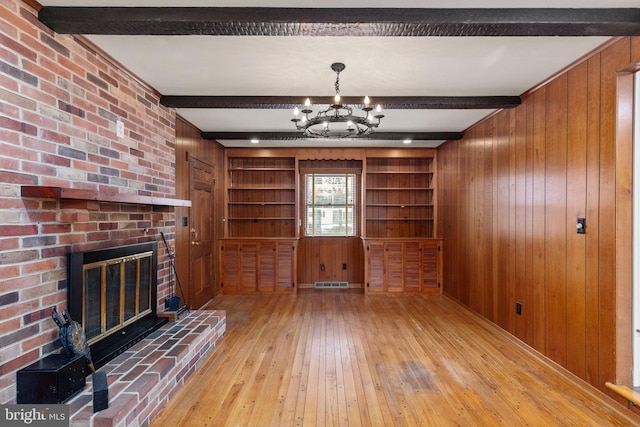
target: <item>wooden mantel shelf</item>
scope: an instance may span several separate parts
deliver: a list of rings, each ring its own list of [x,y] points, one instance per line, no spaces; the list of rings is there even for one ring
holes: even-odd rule
[[[21,196],[26,197],[60,199],[85,200],[104,202],[109,202],[160,206],[189,207],[192,205],[190,200],[167,198],[118,193],[107,193],[89,190],[47,186],[21,186]]]

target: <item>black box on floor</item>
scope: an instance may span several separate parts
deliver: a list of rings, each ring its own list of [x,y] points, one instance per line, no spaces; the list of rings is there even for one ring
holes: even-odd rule
[[[180,302],[180,298],[176,296],[169,298],[165,300],[165,310],[170,311],[177,311],[179,308]]]
[[[108,408],[108,382],[107,377],[105,372],[99,372],[92,374],[93,398],[93,409],[94,413],[98,412],[104,409]]]
[[[87,365],[84,355],[54,354],[46,357],[22,369],[17,372],[17,396],[16,403],[21,404],[57,404],[62,403],[80,391],[86,385]]]

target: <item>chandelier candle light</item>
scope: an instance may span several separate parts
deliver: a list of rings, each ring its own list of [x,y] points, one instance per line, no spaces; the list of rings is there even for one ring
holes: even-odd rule
[[[339,75],[345,68],[344,63],[332,63],[331,68],[336,74],[334,103],[325,110],[319,111],[315,117],[309,117],[314,112],[310,108],[311,102],[308,97],[305,102],[304,107],[301,111],[296,107],[294,111],[294,117],[291,121],[295,123],[297,129],[303,131],[305,136],[316,138],[335,138],[339,139],[360,137],[371,133],[379,124],[384,115],[381,114],[381,106],[377,105],[375,109],[376,115],[372,114],[373,109],[370,105],[370,99],[366,95],[364,99],[364,107],[360,109],[364,111],[364,115],[353,114],[353,108],[341,103],[339,80]]]

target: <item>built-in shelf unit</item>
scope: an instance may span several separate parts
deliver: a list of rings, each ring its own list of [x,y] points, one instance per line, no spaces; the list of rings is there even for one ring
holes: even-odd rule
[[[429,238],[434,237],[434,161],[433,157],[398,158],[366,158],[365,203],[365,234],[367,238],[385,238],[418,237]]]
[[[296,163],[294,157],[228,157],[227,213],[227,237],[239,238],[244,237],[294,237],[296,229]]]

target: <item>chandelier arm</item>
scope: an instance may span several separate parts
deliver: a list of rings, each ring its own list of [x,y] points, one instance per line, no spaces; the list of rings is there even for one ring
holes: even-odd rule
[[[364,117],[354,113],[352,105],[343,105],[340,99],[340,72],[344,70],[345,66],[341,63],[335,63],[330,67],[336,74],[336,78],[334,86],[336,91],[335,102],[326,108],[317,112],[313,118],[309,116],[313,112],[310,108],[308,99],[303,110],[301,111],[304,115],[301,120],[297,118],[298,110],[295,111],[296,118],[292,119],[295,124],[297,129],[302,131],[307,137],[322,138],[351,138],[370,134],[373,130],[379,126],[381,120],[384,116],[382,114],[372,115],[369,112],[373,109],[366,104],[360,110],[364,113]],[[346,129],[332,132],[330,126],[335,123],[347,124]]]

